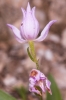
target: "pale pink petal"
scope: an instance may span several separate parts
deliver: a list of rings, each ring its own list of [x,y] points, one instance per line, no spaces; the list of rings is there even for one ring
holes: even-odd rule
[[[23,15],[23,20],[25,17],[26,11],[22,8],[21,8]]]
[[[42,80],[45,80],[46,78],[46,77],[41,71],[40,76],[41,81]]]
[[[23,25],[23,21],[22,21],[20,29],[20,33],[22,38],[26,40],[27,40],[25,34],[24,35]]]
[[[49,90],[50,88],[51,83],[47,78],[46,80],[46,86]]]
[[[51,88],[50,90],[51,83],[47,78],[46,81],[46,89],[52,96]]]
[[[32,91],[34,87],[34,84],[29,83],[29,91]]]
[[[13,32],[15,37],[20,43],[25,42],[27,42],[23,39],[22,38],[20,32],[16,27],[10,24],[7,24],[7,26],[11,28]]]
[[[43,80],[40,80],[38,84],[38,85],[44,93],[45,92],[46,92],[44,85],[44,84]]]
[[[25,39],[26,39],[25,36],[25,35],[23,31],[23,20],[24,20],[26,15],[26,11],[22,8],[21,9],[23,14],[23,18],[21,23],[20,32],[22,38]]]
[[[31,13],[27,12],[29,13],[26,13],[26,17],[25,18],[22,22],[22,23],[21,29],[22,35],[26,40],[32,40],[36,38],[34,38],[35,30],[35,26],[33,18]]]
[[[14,26],[10,24],[7,24],[12,30],[17,37],[21,39],[20,31]]]
[[[24,35],[22,36],[25,36],[25,39],[30,40],[36,39],[34,38],[35,30],[34,22],[31,16],[27,16],[26,19],[25,21],[24,19],[23,26],[23,30],[21,30]]]
[[[35,79],[34,80],[31,76],[29,79],[29,84],[32,84],[34,86],[36,82]]]
[[[38,35],[40,27],[39,29],[39,23],[35,16],[35,7],[33,7],[32,10],[32,15],[34,20],[35,26],[35,30],[34,37],[35,39]]]
[[[34,79],[30,77],[29,80],[29,91],[32,92],[39,94],[40,94],[40,91],[35,88],[36,84],[35,79]]]
[[[19,38],[15,36],[15,37],[18,42],[23,43],[28,42],[26,40],[20,39]]]
[[[47,36],[50,28],[52,24],[56,22],[56,20],[53,20],[49,22],[45,27],[41,33],[41,35],[36,39],[34,40],[37,41],[40,42],[38,41],[43,41]]]
[[[27,10],[26,8],[27,13],[31,12],[31,8],[29,3],[28,1]]]
[[[33,20],[31,8],[29,3],[29,1],[27,6],[25,19],[23,20],[23,24],[21,30],[22,31],[22,35],[25,39],[30,40],[34,39],[35,27],[34,20]]]

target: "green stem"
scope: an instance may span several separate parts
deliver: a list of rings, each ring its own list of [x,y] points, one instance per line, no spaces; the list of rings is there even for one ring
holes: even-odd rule
[[[38,59],[37,61],[35,50],[33,41],[29,41],[29,46],[30,52],[33,58],[34,58],[34,62],[36,63],[37,69],[39,69]]]
[[[30,53],[31,51],[32,56],[36,58],[35,50],[33,41],[29,41]]]
[[[36,62],[37,69],[39,69],[38,59]]]
[[[39,95],[35,95],[37,96],[39,100],[43,100],[42,94],[41,96]]]
[[[42,100],[43,100],[43,99],[41,95],[39,99]]]

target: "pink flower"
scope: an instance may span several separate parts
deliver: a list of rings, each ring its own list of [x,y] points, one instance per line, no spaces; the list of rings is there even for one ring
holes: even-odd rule
[[[28,2],[27,8],[25,11],[22,7],[23,19],[23,20],[21,24],[20,30],[19,30],[14,26],[10,24],[7,24],[12,30],[17,40],[22,43],[25,42],[30,41],[28,40],[37,41],[43,41],[46,37],[49,31],[50,26],[57,21],[55,20],[53,20],[48,23],[41,33],[42,34],[38,37],[37,38],[39,31],[39,24],[35,16],[35,8],[34,6],[31,10],[30,4]]]
[[[32,92],[36,93],[40,95],[42,95],[43,92],[44,94],[47,90],[51,95],[52,93],[50,87],[51,83],[43,73],[38,70],[34,69],[30,72],[29,85],[29,91]],[[40,90],[38,88],[39,86]]]

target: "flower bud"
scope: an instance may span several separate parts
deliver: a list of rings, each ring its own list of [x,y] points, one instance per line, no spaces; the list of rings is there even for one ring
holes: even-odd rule
[[[21,26],[21,34],[24,39],[29,40],[35,39],[37,37],[39,30],[39,24],[35,16],[35,8],[34,6],[31,10],[29,3],[28,4],[26,11],[25,12],[22,8],[23,16],[23,20]]]

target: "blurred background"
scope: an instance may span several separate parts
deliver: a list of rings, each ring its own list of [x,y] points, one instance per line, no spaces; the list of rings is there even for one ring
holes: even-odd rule
[[[39,58],[40,69],[46,76],[50,73],[51,73],[55,80],[61,93],[63,100],[66,100],[66,0],[0,0],[0,89],[1,89],[9,93],[15,97],[19,100],[21,100],[20,97],[20,96],[15,90],[15,88],[23,86],[28,89],[28,83],[29,73],[31,70],[31,69],[35,68],[35,64],[31,61],[27,54],[27,50],[28,44],[27,43],[23,44],[18,43],[14,37],[13,32],[8,28],[6,24],[9,23],[14,25],[18,28],[20,28],[21,23],[22,19],[22,15],[21,8],[22,6],[25,10],[26,9],[28,1],[30,2],[31,7],[36,6],[36,11],[35,13],[36,17],[40,24],[40,33],[45,26],[50,20],[57,20],[57,23],[55,23],[51,26],[50,31],[47,37],[44,41],[39,43],[35,43],[35,46],[37,58]],[[36,98],[28,92],[28,100],[34,99],[35,100]]]

